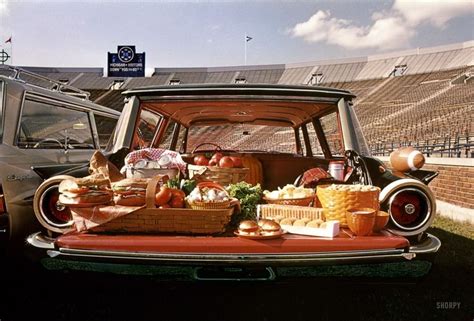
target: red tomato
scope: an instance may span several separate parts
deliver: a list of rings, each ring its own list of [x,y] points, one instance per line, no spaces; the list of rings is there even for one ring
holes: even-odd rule
[[[170,200],[172,196],[172,194],[171,190],[167,187],[163,187],[165,186],[161,187],[159,192],[155,194],[155,204],[159,206],[161,206],[167,204]]]
[[[173,188],[172,190],[171,188],[172,197],[176,197],[178,196],[183,198],[183,200],[186,196],[186,195],[182,190]]]
[[[177,195],[172,197],[170,203],[169,201],[169,205],[172,207],[170,208],[184,208],[184,198],[180,196]]]
[[[223,156],[223,154],[219,152],[217,152],[212,156],[211,160],[213,159],[217,162],[215,163],[219,163],[220,160]]]
[[[196,155],[193,160],[195,165],[207,166],[209,164],[209,160],[203,155]]]
[[[234,166],[235,167],[243,167],[242,160],[240,157],[234,157],[236,156],[232,157],[233,156],[229,157],[232,159]]]
[[[231,158],[232,157],[225,156],[221,158],[219,162],[219,167],[227,168],[231,168],[234,167],[234,163]]]
[[[168,204],[163,204],[165,205],[162,205],[158,208],[162,209],[166,208],[170,208],[172,207]]]
[[[215,159],[211,159],[209,162],[208,166],[217,166],[217,161]]]

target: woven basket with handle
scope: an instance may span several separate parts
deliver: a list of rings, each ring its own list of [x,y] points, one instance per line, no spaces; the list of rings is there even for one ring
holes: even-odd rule
[[[223,168],[215,166],[205,166],[188,164],[188,169],[189,177],[199,182],[204,181],[210,181],[218,183],[224,186],[244,181],[249,171],[249,168]]]
[[[93,229],[95,232],[111,232],[134,233],[169,233],[192,234],[215,234],[224,232],[227,225],[231,218],[234,208],[228,206],[224,209],[205,209],[205,210],[185,208],[176,208],[158,209],[154,204],[156,188],[160,181],[166,181],[167,177],[157,176],[151,179],[147,187],[146,196],[146,207],[108,222]]]
[[[205,181],[209,181],[218,183],[223,186],[244,181],[246,177],[249,172],[249,168],[226,168],[215,166],[204,166],[198,165],[188,164],[187,169],[188,169],[189,177],[199,182]],[[215,147],[214,153],[222,151],[222,148],[218,145],[214,143],[207,142],[203,142],[194,148],[191,153],[193,154],[197,153],[200,147],[206,145],[210,145]]]
[[[322,205],[325,210],[325,215],[327,220],[339,220],[342,226],[347,226],[346,213],[348,209],[361,207],[368,208],[372,208],[376,211],[380,209],[379,198],[380,189],[378,188],[374,191],[358,191],[338,190],[326,189],[331,185],[317,186],[317,196]]]
[[[189,206],[194,209],[204,210],[209,209],[227,209],[232,206],[231,205],[231,201],[230,200],[227,200],[223,201],[216,201],[210,202],[198,201],[188,202]],[[198,189],[211,188],[221,191],[225,191],[225,190],[221,185],[214,182],[201,182],[197,184]]]

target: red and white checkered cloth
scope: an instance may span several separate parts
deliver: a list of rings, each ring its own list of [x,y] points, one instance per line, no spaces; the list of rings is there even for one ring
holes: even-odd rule
[[[319,181],[322,180],[326,180],[331,178],[331,175],[323,169],[321,168],[311,168],[303,173],[303,175],[300,181],[299,186],[310,187],[316,187]]]
[[[125,158],[125,167],[133,167],[135,163],[141,160],[152,161],[157,161],[164,156],[168,156],[171,160],[171,164],[167,167],[170,169],[176,168],[180,170],[184,175],[186,168],[186,164],[182,159],[180,154],[174,151],[163,149],[150,148],[146,148],[129,153]]]

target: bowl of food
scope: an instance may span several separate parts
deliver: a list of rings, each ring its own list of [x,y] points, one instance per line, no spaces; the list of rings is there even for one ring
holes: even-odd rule
[[[374,227],[375,222],[376,210],[372,208],[355,208],[349,209],[346,213],[346,218],[349,229],[357,236],[365,236],[369,235],[372,231]]]
[[[375,221],[373,229],[374,232],[378,232],[382,230],[387,224],[389,220],[389,215],[387,212],[383,211],[378,211],[375,216]]]
[[[311,188],[297,187],[293,185],[289,184],[282,188],[272,191],[263,191],[264,196],[263,199],[269,204],[291,205],[306,206],[310,206],[314,200],[315,196],[315,191]]]
[[[231,207],[231,200],[226,190],[219,184],[212,182],[202,182],[197,184],[196,188],[185,198],[189,206],[193,209],[205,210],[206,209],[226,209]]]

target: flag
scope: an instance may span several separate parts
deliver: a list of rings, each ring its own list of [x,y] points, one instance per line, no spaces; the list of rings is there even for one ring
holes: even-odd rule
[[[12,36],[11,36],[4,42],[7,43],[12,43]]]
[[[246,42],[247,42],[253,39],[252,37],[248,36],[246,36]]]

